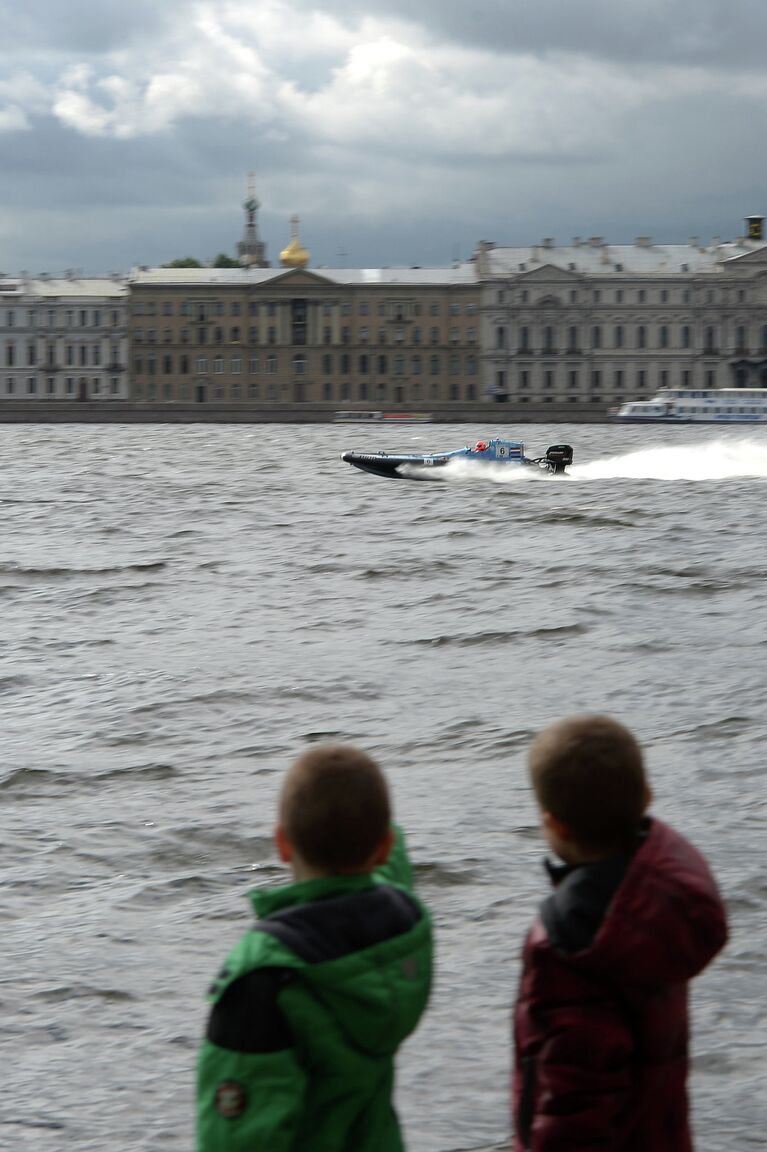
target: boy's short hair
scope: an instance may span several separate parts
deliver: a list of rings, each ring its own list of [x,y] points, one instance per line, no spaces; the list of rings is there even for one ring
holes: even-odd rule
[[[323,745],[315,748],[299,757],[289,770],[282,787],[279,806],[280,822],[289,840],[306,863],[331,873],[353,871],[363,868],[387,834],[392,819],[388,786],[381,768],[370,756],[355,747],[346,745]]]
[[[567,718],[543,730],[533,742],[529,755],[529,767],[532,784],[540,807],[566,825],[576,843],[586,849],[617,850],[629,847],[636,835],[646,803],[647,785],[642,751],[632,733],[617,721],[607,716],[586,714]]]

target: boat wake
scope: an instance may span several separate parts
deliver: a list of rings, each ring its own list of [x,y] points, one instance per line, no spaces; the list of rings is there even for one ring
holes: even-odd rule
[[[767,478],[767,444],[749,440],[729,441],[722,440],[691,445],[648,448],[583,464],[576,464],[570,470],[569,480],[638,479],[707,481],[740,478]]]

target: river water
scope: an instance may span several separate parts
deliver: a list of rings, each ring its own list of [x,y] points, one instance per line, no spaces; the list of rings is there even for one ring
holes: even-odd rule
[[[479,426],[381,429],[320,426],[66,427],[0,426],[1,799],[0,908],[3,941],[0,1148],[44,1151],[190,1150],[194,1063],[209,979],[247,922],[246,890],[283,878],[270,839],[280,774],[308,742],[355,740],[379,758],[392,780],[398,817],[408,831],[421,893],[434,911],[438,935],[437,980],[431,1009],[400,1055],[398,1101],[411,1152],[435,1152],[494,1143],[506,1134],[509,1018],[522,935],[545,891],[536,818],[525,775],[525,750],[538,727],[575,710],[604,710],[628,722],[646,746],[657,812],[705,850],[726,894],[734,937],[725,954],[695,984],[692,1094],[699,1151],[764,1148],[766,883],[763,875],[766,621],[764,593],[767,429],[527,426],[528,452],[568,439],[577,459],[568,480],[464,468],[440,483],[393,482],[364,475],[339,462],[342,448],[452,448],[489,431]]]

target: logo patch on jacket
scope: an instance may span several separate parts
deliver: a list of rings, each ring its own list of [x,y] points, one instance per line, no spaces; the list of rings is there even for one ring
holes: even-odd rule
[[[244,1088],[238,1081],[229,1080],[221,1083],[216,1090],[214,1103],[216,1111],[225,1118],[237,1118],[246,1110],[247,1096]]]

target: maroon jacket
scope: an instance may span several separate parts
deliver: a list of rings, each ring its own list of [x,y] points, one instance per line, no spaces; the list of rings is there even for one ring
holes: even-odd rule
[[[515,1061],[513,1093],[514,1152],[691,1152],[686,1085],[688,1062],[687,982],[706,966],[728,938],[725,914],[716,885],[701,854],[670,828],[653,819],[633,856],[562,870],[563,877],[530,932],[524,946],[523,967],[514,1021]]]

